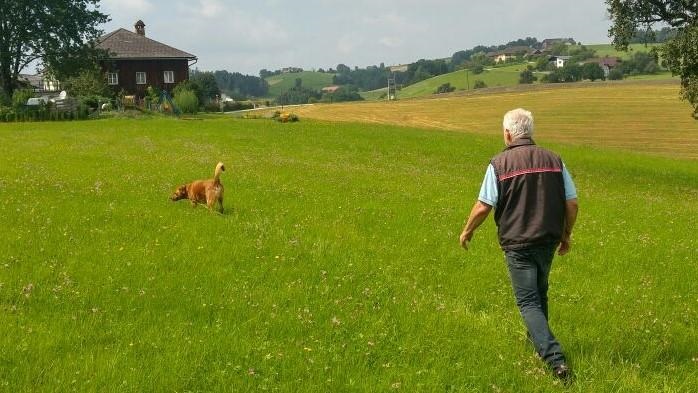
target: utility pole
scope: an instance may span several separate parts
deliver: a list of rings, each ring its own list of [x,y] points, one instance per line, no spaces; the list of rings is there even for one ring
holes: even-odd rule
[[[396,83],[394,73],[389,73],[388,80],[388,92],[387,99],[388,101],[397,99],[396,95],[397,91]]]
[[[465,70],[466,76],[466,83],[467,89],[465,90],[467,90],[471,89],[469,87],[469,69],[466,68]]]

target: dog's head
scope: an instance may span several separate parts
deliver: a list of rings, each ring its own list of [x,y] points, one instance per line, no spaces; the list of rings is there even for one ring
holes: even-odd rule
[[[183,186],[178,187],[173,194],[172,194],[170,198],[172,201],[176,201],[187,198],[188,196],[187,189],[186,185],[181,185]]]

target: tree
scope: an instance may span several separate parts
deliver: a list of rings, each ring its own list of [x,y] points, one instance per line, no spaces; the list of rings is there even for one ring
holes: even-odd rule
[[[337,102],[354,101],[358,101],[365,100],[360,95],[356,87],[351,85],[347,85],[339,88],[333,93],[326,93],[322,95],[321,102]]]
[[[251,75],[244,75],[238,72],[231,73],[224,70],[219,70],[214,72],[214,76],[218,86],[222,92],[233,98],[242,100],[251,97],[262,97],[267,95],[269,86],[267,81],[259,77]],[[269,72],[263,69],[260,74],[264,71]]]
[[[72,96],[79,96],[83,97],[90,96],[111,97],[114,93],[107,85],[104,75],[100,69],[96,67],[93,68],[85,69],[76,76],[67,78],[62,84],[66,91]]]
[[[590,62],[591,63],[586,63],[582,66],[581,73],[581,79],[588,79],[592,81],[592,82],[598,79],[602,80],[606,78],[603,70],[598,63]]]
[[[474,83],[474,87],[472,88],[477,89],[486,88],[487,86],[485,82],[481,80],[476,80]]]
[[[536,82],[537,78],[533,73],[530,67],[529,68],[525,70],[520,73],[519,83],[522,84],[532,84],[535,80]]]
[[[99,0],[1,0],[0,5],[0,79],[0,86],[10,97],[17,86],[19,73],[32,62],[41,61],[44,66],[55,71],[60,76],[76,75],[81,70],[74,67],[62,67],[65,61],[77,59],[75,57],[95,57],[94,40],[103,32],[96,27],[108,21],[109,17],[98,10]]]
[[[676,30],[676,34],[665,42],[659,50],[665,60],[667,66],[673,75],[679,75],[681,80],[681,96],[694,107],[693,117],[698,119],[698,45],[694,44],[698,41],[698,2],[681,0],[606,0],[608,11],[613,22],[612,26],[609,30],[609,34],[613,39],[613,44],[620,50],[627,50],[628,46],[639,30],[650,31],[655,24],[662,24],[667,25]]]
[[[347,66],[343,64],[338,64],[337,67],[337,73],[343,74],[347,74],[351,72],[351,69]]]
[[[659,71],[657,53],[651,52],[635,52],[631,58],[622,63],[622,67],[624,74],[632,75],[647,74],[652,74]]]
[[[435,94],[449,93],[454,91],[457,89],[449,83],[444,83],[437,88],[434,93]]]
[[[624,76],[624,75],[621,69],[617,68],[613,68],[609,73],[608,79],[611,80],[622,80]]]
[[[198,90],[192,89],[196,92],[199,102],[205,104],[220,94],[220,90],[213,72],[202,72],[197,70],[191,71],[190,81],[198,86]]]

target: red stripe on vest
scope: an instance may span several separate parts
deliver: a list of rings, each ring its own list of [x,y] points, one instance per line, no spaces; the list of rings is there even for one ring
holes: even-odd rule
[[[562,172],[562,168],[533,168],[529,169],[521,170],[504,174],[497,179],[501,181],[522,175],[534,173],[557,172]]]

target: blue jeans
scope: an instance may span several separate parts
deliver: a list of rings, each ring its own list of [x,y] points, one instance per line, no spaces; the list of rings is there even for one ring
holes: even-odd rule
[[[548,321],[548,278],[556,248],[556,244],[551,245],[539,246],[518,250],[505,251],[506,258],[516,302],[529,333],[530,338],[539,356],[553,368],[566,362],[560,345],[549,328]]]

